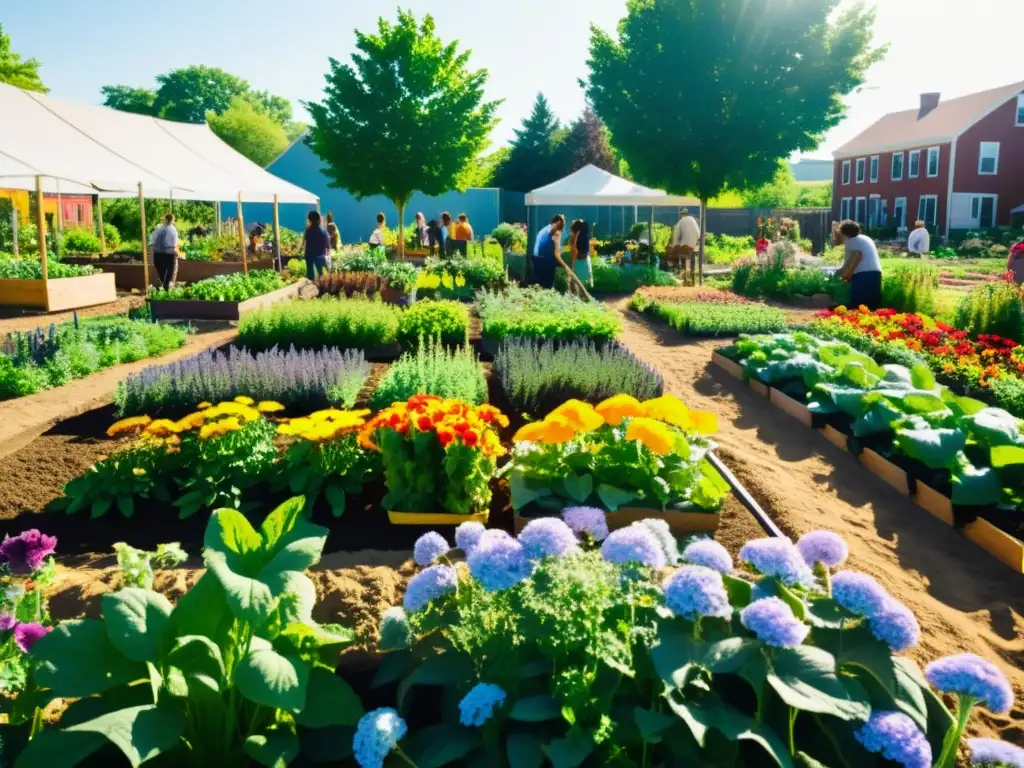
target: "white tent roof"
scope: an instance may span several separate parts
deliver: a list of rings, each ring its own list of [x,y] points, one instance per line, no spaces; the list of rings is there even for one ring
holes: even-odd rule
[[[556,205],[629,205],[682,206],[699,205],[699,200],[693,197],[669,195],[664,191],[648,188],[614,175],[593,165],[589,164],[566,177],[543,187],[534,190],[526,196],[526,206]]]
[[[272,202],[275,192],[282,203],[315,203],[316,195],[279,178],[256,165],[215,136],[207,125],[184,124],[56,99],[0,84],[0,188],[35,189],[35,175],[44,175],[44,191],[52,193],[58,191],[68,194],[99,194],[104,197],[135,195],[140,181],[147,196],[213,201],[234,199],[240,191],[245,202]]]

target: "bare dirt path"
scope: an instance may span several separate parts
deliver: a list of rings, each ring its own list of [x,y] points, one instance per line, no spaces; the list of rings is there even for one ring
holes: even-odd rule
[[[32,310],[7,307],[0,310],[0,335],[15,331],[31,331],[38,327],[48,328],[49,324],[70,321],[76,313],[75,311],[69,311],[48,313]],[[121,293],[115,302],[79,309],[77,312],[78,318],[95,317],[116,314],[126,314],[132,309],[140,307],[145,304],[145,298],[137,294],[125,294]]]
[[[620,340],[639,357],[662,372],[666,390],[693,407],[717,412],[720,420],[720,456],[778,524],[792,537],[823,527],[845,536],[850,548],[850,567],[873,575],[916,614],[922,628],[921,644],[910,654],[921,665],[947,654],[972,651],[999,665],[1013,683],[1018,703],[1010,715],[976,717],[973,728],[978,735],[995,735],[1017,744],[1024,743],[1024,579],[890,488],[825,439],[778,410],[709,362],[713,350],[724,341],[688,341],[666,326],[650,323],[628,309],[628,301],[611,302],[622,313],[625,330]]]

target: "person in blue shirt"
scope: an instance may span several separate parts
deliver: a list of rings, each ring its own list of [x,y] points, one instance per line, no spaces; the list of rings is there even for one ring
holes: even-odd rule
[[[550,224],[541,229],[536,238],[533,256],[533,283],[549,289],[554,287],[554,278],[558,263],[562,232],[566,222],[562,215],[556,215],[552,219]]]
[[[330,251],[330,238],[327,232],[321,225],[321,215],[315,211],[311,211],[308,215],[308,224],[304,234],[304,250],[307,278],[311,281],[327,270],[327,256]]]

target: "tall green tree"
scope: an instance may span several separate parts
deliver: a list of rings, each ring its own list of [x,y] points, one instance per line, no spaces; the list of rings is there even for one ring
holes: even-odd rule
[[[792,170],[787,160],[779,160],[775,174],[771,181],[763,185],[741,192],[743,202],[746,207],[761,208],[790,208],[796,206],[800,191],[793,175]]]
[[[561,150],[566,159],[566,170],[571,172],[590,164],[613,173],[618,173],[618,163],[610,142],[608,129],[599,118],[592,106],[588,103],[580,117],[573,122]]]
[[[289,141],[282,126],[269,115],[256,109],[245,97],[236,97],[229,108],[219,115],[211,113],[208,118],[209,126],[214,133],[240,153],[264,168],[288,148]]]
[[[156,116],[156,92],[149,89],[123,85],[111,85],[101,87],[101,93],[103,97],[103,105],[121,111],[146,115]]]
[[[158,116],[179,122],[200,123],[205,122],[208,112],[220,114],[227,110],[235,98],[249,92],[248,81],[217,68],[199,65],[178,69],[156,77],[158,86],[154,107]]]
[[[26,90],[46,93],[50,90],[43,83],[39,73],[41,65],[39,61],[34,58],[23,59],[22,55],[12,52],[10,36],[4,33],[2,23],[0,23],[0,82],[5,83]]]
[[[840,122],[846,110],[841,98],[863,84],[867,69],[884,55],[885,49],[871,47],[875,13],[859,2],[839,10],[841,0],[630,0],[615,37],[592,26],[586,93],[610,130],[635,179],[677,193],[696,193],[704,203],[726,188],[745,189],[772,181],[779,159],[817,148],[824,134]],[[704,241],[701,237],[700,260],[703,268]]]
[[[519,129],[515,129],[515,137],[511,145],[511,152],[498,169],[495,180],[497,186],[511,190],[527,192],[550,183],[562,177],[567,169],[567,160],[561,150],[567,134],[552,111],[544,93],[538,93],[531,112]]]
[[[324,162],[332,186],[346,189],[359,198],[383,193],[398,209],[399,249],[404,247],[405,208],[415,189],[434,196],[457,187],[464,169],[485,148],[499,102],[483,100],[487,71],[468,69],[469,51],[460,51],[457,42],[443,43],[437,35],[434,20],[427,14],[420,23],[411,12],[399,10],[395,24],[380,17],[376,33],[356,32],[356,51],[348,65],[331,58],[323,102],[306,104],[313,120],[308,143]]]
[[[487,154],[479,156],[469,163],[460,175],[457,188],[461,190],[469,188],[486,188],[495,186],[495,176],[502,163],[506,161],[511,151],[510,147],[506,146]]]

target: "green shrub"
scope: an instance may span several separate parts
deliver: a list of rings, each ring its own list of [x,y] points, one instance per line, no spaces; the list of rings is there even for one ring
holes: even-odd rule
[[[487,400],[487,385],[483,367],[476,358],[472,349],[467,345],[450,350],[435,339],[425,341],[420,337],[418,349],[413,353],[403,354],[399,361],[390,367],[372,395],[370,406],[373,410],[379,410],[417,394],[429,394],[445,398],[459,399],[479,405]]]
[[[442,300],[418,301],[400,314],[398,334],[398,338],[403,344],[410,345],[416,344],[421,339],[438,339],[445,344],[465,344],[468,337],[469,315],[468,309],[461,302]]]
[[[63,238],[63,252],[69,254],[99,254],[101,251],[101,243],[99,238],[92,230],[85,228],[69,228],[64,231]]]
[[[395,307],[376,300],[355,297],[350,299],[321,298],[315,301],[300,301],[280,303],[245,315],[239,323],[239,344],[253,350],[262,350],[277,346],[287,347],[292,344],[298,349],[314,349],[322,347],[336,347],[342,350],[385,346],[394,343],[397,337],[400,311]]]
[[[479,310],[485,338],[500,339],[510,336],[568,340],[577,339],[612,340],[621,332],[621,323],[617,314],[611,309],[595,302],[587,302],[573,296],[535,287],[525,288],[513,286],[503,293],[482,293],[478,295]]]
[[[994,334],[1015,340],[1020,343],[1024,343],[1024,290],[1005,280],[977,287],[959,301],[955,311],[954,324],[956,328],[967,331],[975,336],[982,334]]]
[[[882,306],[902,312],[914,312],[931,315],[935,308],[935,293],[938,287],[938,270],[927,266],[914,266],[912,267],[899,267],[893,270],[887,270],[884,275],[882,290]]]
[[[273,291],[284,287],[284,281],[276,271],[267,269],[251,270],[248,274],[238,273],[219,275],[186,285],[176,285],[169,290],[159,289],[153,290],[150,295],[150,300],[189,300],[241,302]]]
[[[140,240],[125,240],[120,242],[118,246],[113,251],[117,253],[142,254],[142,244]]]
[[[108,253],[117,251],[121,243],[121,236],[119,231],[112,225],[108,223],[103,223],[103,230]]]
[[[707,233],[705,247],[705,261],[709,264],[730,264],[741,258],[754,256],[756,244],[755,239],[751,236],[736,237],[723,234]]]
[[[784,312],[776,308],[751,303],[721,304],[698,302],[664,303],[656,302],[644,303],[643,311],[655,316],[684,335],[707,336],[734,335],[741,333],[761,333],[782,332],[786,330],[787,324]]]
[[[784,302],[798,296],[805,297],[820,293],[828,293],[837,304],[847,303],[849,297],[849,285],[834,275],[829,275],[817,268],[786,268],[778,261],[770,265],[758,265],[751,261],[743,261],[734,266],[732,277],[732,289],[735,293],[752,298],[772,298]]]
[[[1003,376],[989,380],[989,385],[993,400],[998,407],[1002,408],[1020,418],[1024,420],[1024,378],[1012,376]]]
[[[592,258],[593,286],[588,289],[592,294],[625,294],[632,293],[641,287],[650,286],[672,287],[678,285],[678,280],[670,273],[657,268],[643,265],[632,265],[614,266],[600,259]],[[555,289],[562,291],[567,290],[567,279],[563,270],[559,269],[555,277]]]
[[[499,243],[504,250],[514,253],[524,253],[527,245],[527,232],[523,225],[502,222],[491,233],[491,237]]]

